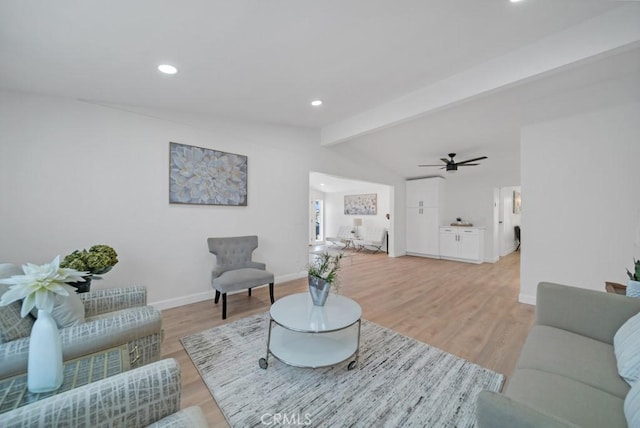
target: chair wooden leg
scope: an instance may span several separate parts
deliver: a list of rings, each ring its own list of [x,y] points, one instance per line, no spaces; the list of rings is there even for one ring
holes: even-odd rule
[[[219,301],[220,295],[220,291],[216,290],[215,293],[214,303],[217,304]]]
[[[251,296],[252,294],[252,289],[250,288],[248,288],[248,296]]]
[[[227,293],[223,293],[222,296],[223,307],[222,312],[222,318],[223,320],[226,319],[227,311]]]
[[[269,288],[270,298],[271,304],[273,304],[275,300],[274,299],[274,284],[273,282],[269,284]]]

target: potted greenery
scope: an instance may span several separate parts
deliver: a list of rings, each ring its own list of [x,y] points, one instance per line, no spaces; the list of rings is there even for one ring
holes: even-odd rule
[[[87,251],[86,249],[80,250],[76,250],[66,256],[60,264],[60,267],[73,269],[89,273],[84,277],[85,281],[76,283],[69,283],[74,286],[79,293],[90,291],[91,279],[103,279],[99,276],[109,272],[118,261],[116,252],[112,247],[105,245],[94,245]]]
[[[340,263],[343,254],[332,256],[328,252],[324,252],[318,255],[313,263],[309,264],[308,269],[308,280],[311,297],[314,305],[319,306],[325,306],[329,291],[332,286],[336,288],[339,286],[338,279],[338,274],[341,268]]]
[[[627,269],[627,275],[629,276],[629,280],[626,292],[627,296],[636,297],[640,297],[640,260],[634,260],[634,272],[632,272]]]

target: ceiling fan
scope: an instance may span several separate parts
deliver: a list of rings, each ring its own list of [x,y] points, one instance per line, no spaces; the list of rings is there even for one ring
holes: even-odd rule
[[[489,158],[486,156],[484,156],[463,161],[459,162],[455,162],[454,158],[456,155],[456,153],[449,153],[448,155],[451,159],[441,158],[441,159],[445,164],[444,166],[440,165],[417,165],[420,167],[437,167],[441,166],[441,169],[446,169],[447,172],[454,172],[458,170],[458,166],[476,166],[480,164],[476,163],[471,163],[473,162]]]

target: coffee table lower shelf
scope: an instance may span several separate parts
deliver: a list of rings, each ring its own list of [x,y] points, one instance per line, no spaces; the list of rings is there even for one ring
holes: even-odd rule
[[[326,332],[312,332],[291,330],[277,324],[272,318],[270,321],[266,357],[259,360],[259,366],[265,370],[268,366],[268,360],[269,354],[287,365],[306,368],[317,368],[333,366],[352,359],[348,365],[348,370],[355,368],[357,362],[361,324],[360,318],[354,323],[342,329]]]

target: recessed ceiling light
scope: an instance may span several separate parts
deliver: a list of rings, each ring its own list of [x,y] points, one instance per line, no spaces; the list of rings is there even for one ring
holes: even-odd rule
[[[514,3],[522,1],[523,0],[510,0],[510,2]]]
[[[319,100],[313,100],[311,103],[312,106],[319,106],[323,104],[323,101],[318,99]]]
[[[158,70],[163,73],[168,74],[176,74],[178,70],[177,69],[177,68],[171,65],[165,64],[163,64],[158,66]]]
[[[325,186],[325,184],[324,183],[320,183],[320,186]]]

